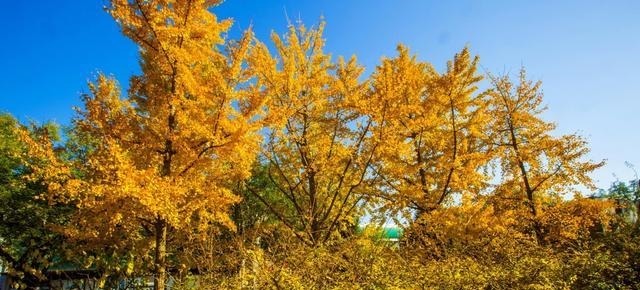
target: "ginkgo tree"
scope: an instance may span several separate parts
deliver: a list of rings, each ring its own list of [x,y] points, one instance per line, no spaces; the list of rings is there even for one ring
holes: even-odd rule
[[[477,86],[482,77],[477,71],[478,57],[472,57],[468,48],[464,49],[449,62],[445,73],[438,73],[431,64],[419,61],[403,46],[398,46],[398,56],[383,60],[372,76],[372,90],[370,98],[361,108],[364,114],[371,116],[374,123],[372,131],[375,139],[381,141],[374,163],[375,172],[380,178],[380,190],[377,194],[381,201],[384,209],[396,214],[412,209],[407,219],[414,220],[439,208],[452,201],[453,194],[478,193],[484,186],[487,178],[480,169],[488,159],[485,127],[487,123],[485,94],[477,92]]]
[[[330,55],[324,54],[323,22],[316,29],[308,29],[303,26],[291,26],[283,39],[274,33],[272,37],[276,50],[276,56],[272,56],[264,44],[257,46],[250,58],[250,69],[256,76],[256,86],[269,100],[269,113],[274,125],[270,127],[261,157],[267,166],[267,175],[281,197],[279,204],[265,198],[258,188],[249,188],[301,241],[310,246],[321,245],[336,235],[337,231],[345,226],[353,226],[356,211],[362,200],[364,191],[372,176],[369,169],[375,147],[369,140],[371,120],[360,116],[355,108],[358,102],[362,102],[366,92],[366,85],[358,81],[364,69],[357,64],[355,58],[348,61],[340,60],[337,64],[331,61]]]
[[[230,20],[220,21],[208,9],[219,1],[191,0],[160,1],[136,0],[113,0],[107,9],[125,34],[140,47],[141,74],[131,78],[128,95],[121,98],[119,87],[114,79],[101,75],[90,86],[90,93],[83,97],[84,104],[73,124],[73,132],[85,143],[83,157],[73,168],[83,178],[75,178],[71,175],[59,182],[56,200],[77,200],[79,209],[72,228],[66,230],[67,235],[86,244],[136,248],[140,250],[153,249],[152,259],[155,289],[165,289],[168,264],[167,242],[173,232],[217,224],[234,227],[228,216],[229,207],[239,200],[229,187],[248,176],[259,146],[259,133],[262,98],[241,88],[247,78],[242,65],[251,45],[251,33],[223,50],[223,34],[230,28]]]
[[[565,195],[578,192],[575,186],[585,186],[589,188],[595,188],[589,174],[604,165],[604,161],[596,162],[586,160],[589,149],[584,138],[575,134],[555,136],[553,132],[557,125],[543,120],[540,115],[547,109],[543,104],[543,95],[541,91],[541,83],[528,80],[524,69],[521,69],[517,85],[507,76],[498,77],[490,76],[493,87],[489,94],[489,112],[492,117],[491,130],[492,141],[497,147],[497,152],[501,182],[495,190],[496,200],[502,207],[519,208],[525,204],[525,216],[530,221],[529,225],[539,244],[545,244],[545,234],[541,220],[541,209],[544,204],[556,203]]]

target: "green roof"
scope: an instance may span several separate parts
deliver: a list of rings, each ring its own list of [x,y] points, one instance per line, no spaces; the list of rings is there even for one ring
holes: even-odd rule
[[[402,235],[402,230],[401,228],[393,227],[386,227],[381,229],[381,237],[385,239],[400,239]]]
[[[392,239],[400,239],[403,233],[403,229],[399,227],[387,227],[367,226],[358,226],[356,230],[360,234],[364,232],[366,228],[373,231],[369,232],[374,238],[379,239],[387,240]]]

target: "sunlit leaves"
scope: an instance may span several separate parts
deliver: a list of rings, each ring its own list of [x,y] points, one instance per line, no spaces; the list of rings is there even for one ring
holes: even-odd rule
[[[398,57],[384,60],[372,76],[372,87],[370,99],[360,108],[374,120],[373,134],[381,143],[373,166],[381,181],[381,196],[386,208],[394,212],[412,209],[420,213],[429,212],[452,202],[452,194],[478,194],[484,187],[487,177],[482,174],[481,167],[487,163],[486,127],[488,122],[485,95],[477,92],[478,82],[483,78],[477,73],[478,59],[471,57],[469,50],[465,48],[450,61],[446,73],[439,73],[428,63],[419,61],[403,46],[398,46]]]
[[[302,242],[312,245],[324,244],[347,226],[352,225],[370,175],[368,169],[375,146],[369,140],[370,119],[359,115],[355,109],[364,99],[366,87],[359,79],[363,71],[354,58],[348,61],[341,59],[335,64],[323,50],[324,42],[322,35],[324,22],[319,27],[310,29],[303,26],[290,26],[286,36],[271,35],[277,51],[273,57],[265,45],[260,44],[250,57],[250,68],[256,75],[256,88],[268,98],[269,117],[274,123],[268,129],[268,139],[263,148],[262,158],[266,164],[269,178],[291,210],[287,211],[278,204],[272,204],[261,198],[284,224],[289,227]],[[260,188],[249,189],[259,197],[263,194]]]

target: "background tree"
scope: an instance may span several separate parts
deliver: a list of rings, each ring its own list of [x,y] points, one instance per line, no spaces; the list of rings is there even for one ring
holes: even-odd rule
[[[48,282],[46,274],[47,269],[57,262],[58,263],[65,260],[63,238],[54,228],[63,225],[68,219],[73,210],[73,206],[53,206],[44,199],[48,189],[44,179],[31,177],[35,167],[45,167],[49,160],[28,155],[28,144],[24,142],[24,134],[31,140],[41,140],[56,154],[62,154],[63,148],[55,147],[53,142],[58,141],[58,128],[52,123],[40,125],[23,126],[9,114],[0,114],[0,260],[5,262],[7,272],[12,279],[19,287],[35,288]]]
[[[613,200],[616,204],[616,213],[622,218],[634,221],[635,227],[640,229],[640,181],[633,165],[627,162],[626,163],[627,166],[634,171],[635,179],[626,182],[617,180],[618,181],[613,182],[607,190],[600,189],[596,194],[597,197]]]

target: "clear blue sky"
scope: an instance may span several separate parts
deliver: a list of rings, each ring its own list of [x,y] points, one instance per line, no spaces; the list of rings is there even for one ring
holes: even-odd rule
[[[559,125],[558,133],[578,132],[589,139],[592,150],[591,159],[608,159],[608,165],[594,175],[599,186],[607,187],[616,174],[622,179],[632,178],[634,173],[623,164],[628,161],[640,167],[640,136],[636,127],[640,122],[640,1],[496,1],[352,0],[346,1],[268,0],[228,0],[214,11],[221,17],[231,17],[236,20],[230,36],[237,35],[251,24],[261,39],[266,40],[272,30],[283,32],[287,26],[286,14],[293,22],[300,18],[308,25],[316,23],[321,15],[326,19],[327,50],[335,56],[356,54],[369,73],[383,56],[392,56],[397,43],[405,43],[423,60],[428,60],[441,69],[452,55],[465,45],[469,45],[474,53],[479,54],[484,68],[495,73],[516,72],[522,64],[528,69],[530,77],[542,80],[549,110],[545,116]],[[53,120],[66,125],[73,114],[71,107],[79,104],[79,94],[86,90],[86,82],[99,71],[114,75],[125,85],[130,75],[138,70],[136,47],[119,33],[117,26],[103,10],[105,0],[82,0],[40,1],[7,1],[0,12],[1,37],[0,48],[0,111],[10,112],[22,120]]]

